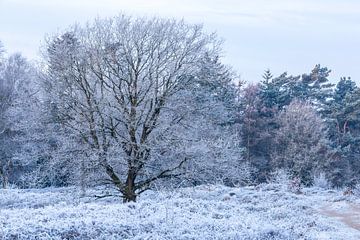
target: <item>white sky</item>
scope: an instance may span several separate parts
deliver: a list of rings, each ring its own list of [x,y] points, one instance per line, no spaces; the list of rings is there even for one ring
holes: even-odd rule
[[[36,58],[39,51],[40,44],[46,33],[53,33],[63,29],[76,22],[81,23],[91,20],[97,16],[106,17],[122,13],[133,15],[141,15],[183,18],[190,23],[204,23],[205,29],[210,32],[216,31],[225,41],[224,45],[225,55],[224,62],[231,65],[241,75],[242,79],[251,82],[259,81],[264,70],[268,68],[276,75],[286,71],[294,75],[309,72],[315,64],[319,63],[332,69],[331,79],[336,81],[342,76],[350,76],[360,84],[360,26],[360,0],[354,0],[217,0],[45,0],[0,0],[0,38],[8,52],[20,51],[30,59]]]

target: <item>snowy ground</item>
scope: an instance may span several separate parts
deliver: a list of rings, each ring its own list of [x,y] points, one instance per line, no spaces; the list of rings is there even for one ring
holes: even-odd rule
[[[96,200],[92,196],[99,193],[94,190],[88,191],[87,197],[79,197],[79,192],[73,188],[50,189],[40,190],[0,190],[0,239],[181,239],[342,239],[351,240],[360,239],[359,225],[360,221],[360,201],[354,197],[344,197],[341,192],[315,189],[306,189],[299,195],[288,192],[284,186],[272,184],[257,187],[235,188],[230,188],[222,186],[201,186],[193,188],[180,189],[173,192],[159,191],[150,191],[143,194],[136,203],[122,204],[118,198],[104,198]]]

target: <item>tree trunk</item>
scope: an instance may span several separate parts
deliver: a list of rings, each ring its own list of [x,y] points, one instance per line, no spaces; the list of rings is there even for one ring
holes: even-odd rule
[[[7,188],[7,178],[5,172],[1,167],[0,170],[0,174],[2,182],[2,188],[5,189]]]
[[[137,196],[135,192],[135,180],[136,176],[135,172],[131,169],[129,169],[127,178],[126,183],[125,189],[123,193],[123,201],[124,203],[129,202],[136,202],[136,198]]]
[[[3,189],[6,189],[8,184],[8,180],[6,176],[4,174],[3,179],[3,181],[2,186],[3,184]]]

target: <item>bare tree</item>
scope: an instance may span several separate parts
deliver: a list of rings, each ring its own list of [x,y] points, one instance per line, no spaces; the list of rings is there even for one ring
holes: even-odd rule
[[[162,146],[172,145],[172,149],[181,147],[179,128],[187,128],[183,123],[187,113],[179,97],[181,92],[197,73],[200,60],[207,54],[214,54],[217,50],[217,42],[213,35],[205,35],[199,25],[188,25],[181,21],[157,19],[132,18],[124,16],[119,16],[108,20],[97,20],[83,27],[75,26],[61,36],[53,38],[47,45],[48,77],[49,90],[54,93],[54,101],[57,105],[61,121],[68,127],[78,133],[95,154],[97,163],[104,169],[111,182],[122,194],[125,201],[136,201],[137,195],[146,190],[154,180],[179,175],[178,169],[190,158],[184,154],[171,152]]]

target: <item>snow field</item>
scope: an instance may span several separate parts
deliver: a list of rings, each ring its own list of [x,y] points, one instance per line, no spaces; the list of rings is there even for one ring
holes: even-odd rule
[[[79,191],[74,188],[68,188],[33,190],[0,190],[0,238],[5,239],[211,239],[333,239],[360,239],[360,232],[349,227],[337,219],[323,215],[317,210],[326,205],[346,200],[339,192],[314,189],[305,189],[303,194],[296,195],[285,190],[284,186],[274,184],[255,187],[231,188],[218,185],[203,186],[179,189],[175,191],[148,191],[139,197],[138,202],[122,204],[120,199],[116,197],[104,198],[96,200],[93,196],[102,194],[100,189],[89,189],[85,197],[81,197]]]

